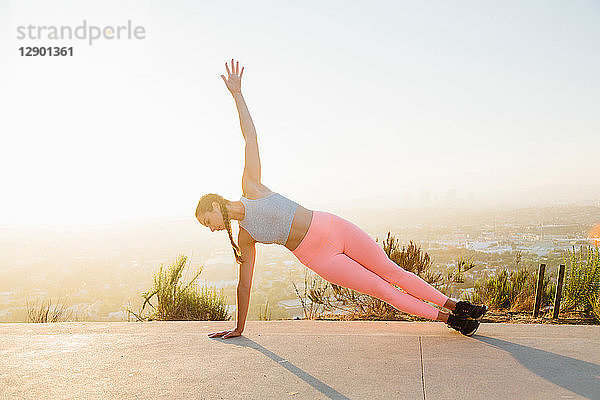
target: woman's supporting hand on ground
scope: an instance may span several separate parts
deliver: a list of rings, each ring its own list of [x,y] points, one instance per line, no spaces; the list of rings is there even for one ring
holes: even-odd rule
[[[242,332],[243,331],[239,330],[237,327],[235,328],[223,331],[215,332],[211,333],[208,335],[210,338],[222,336],[222,339],[224,339],[232,337],[241,336]]]
[[[221,76],[232,95],[236,93],[241,93],[241,80],[244,68],[239,69],[239,63],[240,62],[236,61],[234,66],[234,59],[231,60],[231,71],[227,63],[225,63],[228,75],[227,79],[223,74]]]

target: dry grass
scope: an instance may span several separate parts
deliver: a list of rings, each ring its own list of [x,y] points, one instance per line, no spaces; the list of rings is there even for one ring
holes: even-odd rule
[[[27,316],[27,322],[32,323],[39,323],[60,322],[77,320],[75,314],[70,310],[67,307],[64,303],[58,300],[56,304],[52,306],[52,300],[50,300],[45,305],[43,300],[34,302],[36,304],[29,304],[29,300],[26,300]]]
[[[129,309],[126,310],[136,317],[138,321],[144,321],[161,320],[165,321],[172,320],[231,320],[227,312],[223,292],[217,293],[215,289],[207,287],[198,288],[195,283],[203,268],[186,284],[180,282],[183,270],[187,263],[187,257],[182,255],[164,272],[162,263],[159,271],[154,277],[154,285],[152,289],[142,294],[144,302],[138,314]],[[147,305],[152,309],[147,316],[143,316],[144,309]],[[151,301],[156,296],[156,306]]]

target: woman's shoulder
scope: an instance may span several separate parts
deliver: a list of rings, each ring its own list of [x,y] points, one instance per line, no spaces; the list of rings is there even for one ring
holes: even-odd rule
[[[243,195],[246,199],[255,200],[260,199],[275,193],[275,192],[271,190],[262,183],[254,183],[250,185],[245,185],[242,190],[243,191]]]

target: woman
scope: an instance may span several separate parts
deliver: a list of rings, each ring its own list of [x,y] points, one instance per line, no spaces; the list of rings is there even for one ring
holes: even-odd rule
[[[210,333],[209,337],[229,338],[241,335],[244,328],[248,308],[255,257],[255,243],[284,245],[306,266],[328,281],[378,298],[406,313],[444,322],[450,327],[468,336],[473,335],[487,309],[485,305],[477,306],[465,301],[455,302],[414,274],[405,270],[389,259],[382,248],[365,232],[351,222],[329,212],[308,209],[270,189],[261,182],[261,170],[256,130],[241,92],[241,80],[244,68],[232,59],[231,68],[225,63],[228,76],[221,75],[237,106],[241,128],[245,141],[245,164],[242,180],[243,195],[239,201],[229,201],[214,193],[205,194],[199,201],[195,215],[198,221],[213,231],[227,229],[236,261],[240,264],[239,283],[237,287],[237,326],[233,329]],[[238,244],[233,240],[230,222],[233,218],[239,222]],[[452,313],[441,311],[421,300],[425,300],[452,311]],[[391,285],[401,286],[404,292]]]

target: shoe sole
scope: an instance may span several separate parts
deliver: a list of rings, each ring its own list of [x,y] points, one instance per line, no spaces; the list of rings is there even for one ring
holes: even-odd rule
[[[462,333],[461,331],[461,333],[466,336],[471,336],[476,332],[480,325],[480,323],[476,323],[478,324],[470,331],[466,333]]]
[[[464,333],[459,330],[448,325],[447,327],[450,329],[454,329],[455,330],[459,333],[466,336],[472,336],[478,329],[480,325],[479,322],[472,330],[466,333]]]

